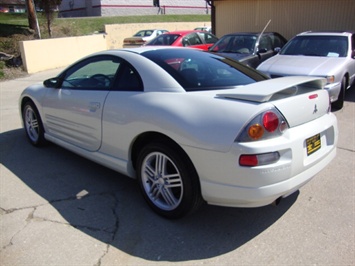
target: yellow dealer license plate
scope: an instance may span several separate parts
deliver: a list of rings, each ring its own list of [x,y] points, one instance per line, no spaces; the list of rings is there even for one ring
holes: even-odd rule
[[[311,137],[307,139],[306,140],[307,151],[307,155],[310,155],[315,152],[321,148],[321,143],[320,134],[318,134],[316,135]]]

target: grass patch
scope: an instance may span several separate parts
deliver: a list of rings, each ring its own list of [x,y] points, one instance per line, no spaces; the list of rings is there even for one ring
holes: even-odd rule
[[[101,17],[97,17],[65,18],[55,18],[52,22],[52,37],[75,36],[81,36],[91,34],[95,32],[100,32],[104,30],[104,25],[109,24],[145,23],[164,22],[200,22],[210,21],[210,15],[152,15],[148,16],[135,16]],[[0,13],[0,37],[10,36],[13,34],[29,34],[27,15],[25,14],[16,14]],[[49,38],[47,31],[47,22],[45,18],[41,13],[37,13],[37,16],[40,28],[42,38]]]

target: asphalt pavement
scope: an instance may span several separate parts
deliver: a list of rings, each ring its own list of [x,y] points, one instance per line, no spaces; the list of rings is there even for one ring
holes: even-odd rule
[[[157,216],[149,209],[140,194],[136,181],[82,158],[53,144],[43,148],[35,148],[27,142],[21,123],[18,107],[18,97],[25,87],[56,75],[61,69],[55,69],[0,83],[0,152],[1,156],[0,175],[0,266],[20,266],[89,265],[93,266],[124,265],[314,265],[355,265],[355,87],[347,92],[344,109],[335,112],[339,125],[339,140],[336,158],[309,183],[296,193],[285,199],[277,207],[271,206],[249,209],[220,207],[205,205],[196,213],[183,219],[172,221]]]

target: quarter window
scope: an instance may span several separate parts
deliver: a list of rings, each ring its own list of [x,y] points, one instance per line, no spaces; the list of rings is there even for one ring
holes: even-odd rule
[[[122,68],[119,73],[118,78],[117,89],[121,91],[143,91],[143,84],[139,74],[138,73],[134,68],[127,63]]]

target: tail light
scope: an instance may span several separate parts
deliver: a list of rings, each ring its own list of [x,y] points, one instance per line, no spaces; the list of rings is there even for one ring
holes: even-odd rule
[[[289,127],[286,121],[279,111],[274,108],[261,113],[258,115],[247,124],[236,139],[236,142],[246,142],[262,140],[273,138],[282,135],[284,131],[288,129]]]
[[[262,118],[263,126],[268,132],[274,132],[278,127],[280,122],[278,117],[274,112],[270,111],[269,111],[265,113]]]
[[[281,155],[277,152],[272,152],[270,153],[259,154],[245,155],[241,155],[239,158],[239,163],[241,166],[245,166],[250,167],[264,165],[275,163],[279,160],[280,156]]]

